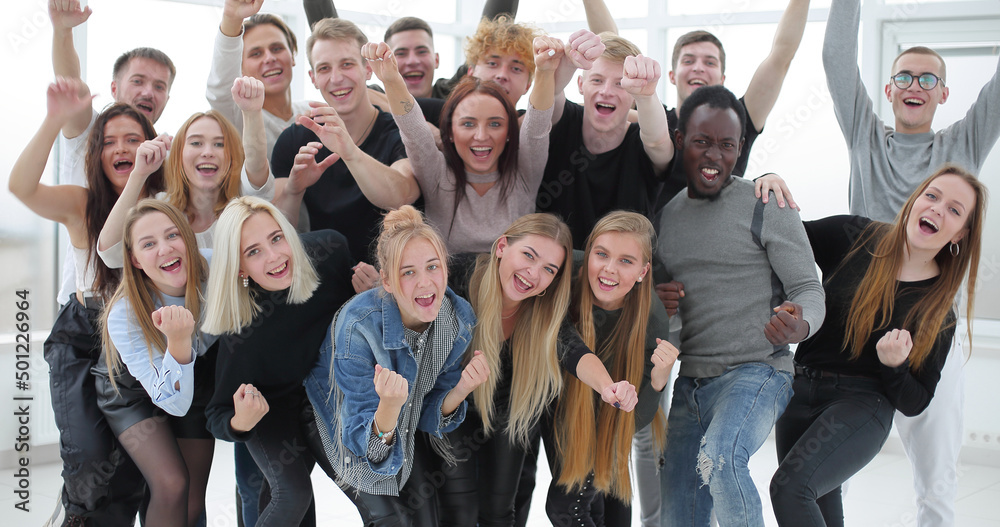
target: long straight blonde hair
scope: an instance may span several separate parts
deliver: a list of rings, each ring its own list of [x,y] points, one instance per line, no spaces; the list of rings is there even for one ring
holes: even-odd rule
[[[523,446],[528,443],[532,429],[549,403],[558,395],[562,385],[557,349],[559,329],[567,313],[570,301],[571,273],[572,238],[569,228],[556,216],[549,214],[528,214],[516,220],[503,234],[510,244],[527,235],[543,236],[555,240],[564,250],[566,259],[544,295],[537,295],[522,301],[510,340],[513,363],[512,372],[501,372],[499,361],[500,351],[503,345],[502,308],[503,292],[499,275],[498,240],[494,243],[490,254],[479,256],[470,284],[470,300],[478,320],[469,350],[481,350],[493,373],[474,392],[474,401],[480,413],[486,432],[491,433],[494,414],[494,393],[498,378],[502,375],[510,375],[512,380],[507,432],[512,441]]]
[[[196,237],[184,214],[169,203],[154,199],[145,199],[138,202],[128,213],[124,222],[122,242],[125,263],[122,269],[122,279],[110,300],[106,303],[100,319],[100,327],[103,344],[103,356],[113,386],[117,386],[114,379],[121,373],[122,364],[120,356],[111,339],[108,329],[108,317],[114,304],[121,300],[127,300],[149,350],[149,357],[152,364],[154,349],[165,353],[167,345],[165,336],[153,325],[150,315],[156,308],[156,297],[162,298],[160,293],[143,270],[136,268],[132,263],[135,237],[133,231],[134,224],[143,217],[156,212],[163,213],[175,226],[185,244],[184,260],[186,265],[185,306],[192,314],[195,321],[199,321],[202,309],[201,286],[207,277],[208,265],[204,257],[199,253]]]
[[[985,185],[972,174],[958,166],[949,164],[944,166],[922,182],[900,211],[892,225],[874,222],[863,232],[846,261],[860,251],[870,251],[872,259],[854,295],[848,315],[843,345],[853,359],[859,358],[872,332],[887,328],[892,319],[897,289],[897,279],[909,245],[906,234],[906,229],[914,204],[935,179],[943,175],[956,175],[970,185],[976,195],[976,202],[966,219],[967,232],[958,243],[958,256],[952,256],[948,243],[934,256],[940,271],[938,279],[907,314],[903,326],[913,334],[913,346],[908,358],[911,370],[919,371],[932,350],[939,333],[944,327],[946,319],[967,272],[966,297],[967,330],[971,341],[975,293],[987,196]]]
[[[582,487],[590,473],[594,472],[594,486],[627,502],[631,501],[629,462],[635,427],[635,415],[598,402],[597,396],[591,388],[573,376],[564,373],[566,386],[557,405],[555,438],[560,468],[558,483],[573,491]],[[655,234],[652,224],[644,216],[632,212],[614,211],[599,220],[586,241],[584,262],[574,286],[571,314],[583,340],[608,367],[612,379],[623,379],[639,387],[643,378],[648,321],[652,298],[652,280],[636,283],[625,296],[620,317],[610,334],[598,341],[593,314],[595,297],[588,278],[589,258],[597,238],[608,233],[635,238],[641,250],[642,265],[650,264]],[[654,419],[654,439],[661,446],[665,436],[665,419],[660,409]]]

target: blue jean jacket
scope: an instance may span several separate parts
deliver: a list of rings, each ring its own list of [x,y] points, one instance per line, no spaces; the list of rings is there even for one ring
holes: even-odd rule
[[[356,295],[339,311],[321,348],[318,361],[304,381],[307,394],[313,406],[321,435],[325,436],[333,446],[327,448],[328,457],[341,479],[355,488],[362,481],[369,483],[394,478],[404,465],[404,444],[413,444],[415,431],[397,437],[392,446],[390,455],[382,462],[372,463],[367,460],[368,442],[379,397],[374,388],[373,377],[376,363],[403,376],[412,388],[415,384],[418,371],[413,352],[406,342],[400,312],[392,296],[379,288]],[[463,356],[472,339],[472,332],[476,319],[470,304],[448,288],[445,293],[451,301],[459,330],[433,388],[422,401],[418,428],[439,437],[456,428],[464,420],[467,404],[464,400],[445,424],[440,407],[448,393],[461,380]]]

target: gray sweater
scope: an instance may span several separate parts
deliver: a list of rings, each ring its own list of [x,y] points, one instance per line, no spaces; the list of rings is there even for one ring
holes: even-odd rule
[[[858,66],[858,31],[860,20],[860,0],[834,0],[830,9],[823,50],[823,61],[837,119],[848,144],[851,165],[849,197],[851,213],[890,223],[919,183],[945,163],[955,163],[977,175],[990,150],[1000,136],[1000,69],[983,88],[977,100],[964,118],[941,131],[916,134],[897,133],[879,119],[863,84]]]
[[[721,375],[728,367],[750,362],[766,362],[777,369],[791,372],[793,365],[789,346],[774,346],[764,336],[764,327],[774,313],[772,309],[786,300],[800,304],[811,335],[819,329],[825,314],[825,294],[816,272],[812,251],[798,213],[790,208],[779,208],[773,198],[765,205],[755,197],[753,182],[736,177],[715,200],[689,198],[686,192],[678,193],[663,209],[657,245],[657,254],[669,277],[684,284],[685,295],[679,304],[682,321],[679,375],[691,377],[713,377]]]

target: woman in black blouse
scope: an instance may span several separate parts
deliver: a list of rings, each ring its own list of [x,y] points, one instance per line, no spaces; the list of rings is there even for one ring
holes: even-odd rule
[[[951,307],[968,270],[967,315],[971,321],[986,199],[985,186],[972,175],[957,166],[945,166],[923,182],[891,225],[860,217],[840,216],[805,223],[816,260],[823,271],[827,313],[822,329],[797,347],[794,396],[776,426],[776,445],[780,463],[769,488],[778,525],[844,525],[840,485],[877,455],[889,433],[894,409],[910,416],[919,414],[930,403],[958,321]]]

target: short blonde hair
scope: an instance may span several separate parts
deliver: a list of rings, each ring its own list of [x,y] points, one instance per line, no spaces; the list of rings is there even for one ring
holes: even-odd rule
[[[941,66],[940,77],[942,86],[946,86],[946,64],[944,58],[937,52],[929,47],[921,46],[913,46],[901,52],[894,60],[891,67],[892,71],[890,73],[895,75],[897,64],[901,57],[910,54],[930,55],[937,58]],[[914,72],[915,76],[919,76],[921,72]]]
[[[237,333],[249,326],[260,310],[250,288],[242,287],[240,272],[241,243],[243,227],[247,219],[256,214],[268,214],[275,220],[282,231],[291,250],[292,262],[292,282],[286,302],[294,304],[303,303],[309,299],[319,284],[318,275],[294,228],[275,206],[260,198],[244,196],[232,200],[224,209],[215,227],[213,252],[206,294],[207,313],[202,331],[213,334]]]
[[[306,43],[306,55],[311,68],[314,65],[311,53],[314,46],[317,41],[322,40],[341,41],[339,40],[354,41],[358,43],[358,55],[360,60],[361,54],[361,49],[368,41],[368,39],[361,29],[354,23],[341,18],[326,18],[317,21],[313,27],[313,30]]]
[[[618,35],[611,32],[603,32],[598,35],[606,48],[601,58],[618,63],[624,63],[627,57],[640,55],[641,51],[634,43]]]
[[[528,71],[529,83],[533,78],[535,66],[534,62],[533,41],[536,36],[542,35],[541,30],[527,24],[515,23],[512,18],[505,15],[499,15],[491,20],[484,18],[480,23],[475,34],[467,38],[465,47],[466,63],[470,68],[475,66],[482,59],[492,53],[500,55],[513,55],[522,58]]]
[[[383,219],[382,231],[379,237],[376,252],[378,265],[384,281],[388,282],[393,291],[399,291],[399,275],[398,271],[405,247],[412,240],[424,238],[429,241],[436,251],[447,277],[447,265],[448,253],[440,234],[430,225],[424,222],[423,215],[416,209],[409,205],[405,205],[399,209],[388,212]]]

